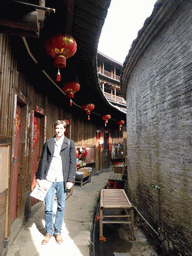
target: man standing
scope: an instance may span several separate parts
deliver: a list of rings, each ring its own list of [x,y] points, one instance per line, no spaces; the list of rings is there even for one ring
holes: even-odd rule
[[[55,132],[55,136],[51,138],[46,141],[43,147],[41,158],[36,175],[37,182],[41,187],[41,180],[45,179],[52,182],[52,184],[46,195],[45,200],[45,215],[46,235],[42,242],[43,245],[47,244],[52,236],[54,235],[56,240],[59,245],[64,241],[61,235],[62,226],[64,215],[65,204],[66,194],[67,190],[72,188],[75,180],[76,168],[76,154],[75,145],[73,141],[68,139],[64,135],[66,125],[65,121],[57,120],[54,126]],[[57,210],[55,218],[55,223],[53,226],[53,207],[55,195],[55,191],[57,194]]]

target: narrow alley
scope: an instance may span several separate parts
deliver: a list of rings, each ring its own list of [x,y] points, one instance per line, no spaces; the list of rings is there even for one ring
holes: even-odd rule
[[[63,255],[88,256],[92,255],[99,256],[121,255],[120,253],[127,253],[124,255],[139,256],[158,256],[153,247],[147,239],[143,232],[139,228],[135,227],[135,241],[129,241],[129,231],[125,228],[115,228],[111,229],[106,226],[105,230],[110,232],[112,236],[108,238],[109,240],[105,243],[98,244],[98,241],[94,242],[93,237],[97,236],[95,239],[98,240],[98,232],[95,229],[95,235],[92,234],[93,230],[94,215],[97,207],[97,202],[99,198],[100,190],[104,188],[108,185],[108,180],[112,172],[109,168],[108,170],[92,177],[91,181],[82,187],[79,185],[75,185],[73,193],[67,200],[64,220],[63,225],[63,230],[64,244],[58,245],[53,237],[48,245],[41,245],[41,242],[45,234],[44,211],[44,203],[40,202],[34,205],[29,219],[16,238],[8,250],[6,256],[44,256],[52,254]],[[93,247],[93,242],[96,244]]]
[[[53,254],[92,256],[192,256],[192,65],[192,0],[155,0],[150,16],[144,20],[131,45],[127,45],[127,54],[122,64],[104,52],[99,52],[98,45],[112,3],[116,1],[115,13],[127,17],[132,10],[131,6],[125,8],[120,0],[8,0],[2,0],[0,4],[0,231],[0,256],[33,256]],[[53,182],[52,186],[59,186],[58,178],[66,186],[60,186],[61,192],[58,197],[63,209],[58,222],[62,224],[65,194],[62,189],[70,188],[75,183],[73,194],[68,193],[63,231],[64,243],[60,247],[56,244],[55,239],[50,236],[53,232],[52,218],[50,228],[44,242],[51,237],[50,245],[42,246],[41,241],[45,234],[44,204],[37,199],[30,196],[39,180],[46,179]],[[119,41],[113,49],[110,39],[106,44],[118,53],[122,47],[122,35],[118,28],[123,28],[123,36],[130,36],[130,29],[135,25],[133,21],[120,23],[115,14],[112,18],[115,23],[109,33]],[[139,18],[147,1],[127,1],[136,3],[136,11],[134,16]],[[55,132],[58,121],[61,126],[62,136],[58,137]],[[113,222],[112,210],[117,211],[117,220]],[[51,189],[51,199],[51,207],[55,195]],[[52,210],[46,205],[48,212],[52,217]],[[57,234],[60,238],[60,224]],[[53,156],[58,160],[52,162]]]

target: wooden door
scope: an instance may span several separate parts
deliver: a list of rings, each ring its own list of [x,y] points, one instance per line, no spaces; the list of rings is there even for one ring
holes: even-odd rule
[[[110,157],[109,150],[109,135],[108,131],[105,131],[104,136],[104,143],[103,158],[103,168],[108,168],[109,166]]]
[[[44,116],[37,115],[33,115],[35,116],[32,116],[33,130],[33,144],[32,163],[32,191],[34,187],[34,186],[36,182],[36,174],[38,167],[42,151],[42,149],[44,141]],[[37,201],[36,199],[32,198],[31,199],[31,204],[34,205]]]

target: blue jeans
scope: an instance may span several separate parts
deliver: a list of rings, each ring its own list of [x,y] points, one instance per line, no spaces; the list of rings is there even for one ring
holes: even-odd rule
[[[46,234],[52,234],[50,235],[57,234],[61,234],[63,220],[64,216],[65,204],[66,197],[66,193],[64,190],[64,182],[53,182],[53,183],[47,193],[45,199],[45,218]],[[57,193],[57,209],[55,219],[55,224],[53,227],[53,209],[55,194],[56,191]],[[55,231],[54,229],[55,227]]]

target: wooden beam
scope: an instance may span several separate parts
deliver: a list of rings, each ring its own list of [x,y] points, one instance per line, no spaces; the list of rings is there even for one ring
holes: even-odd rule
[[[18,16],[17,18],[13,19],[11,17],[5,18],[0,18],[0,25],[6,27],[13,28],[21,30],[30,31],[39,32],[38,19],[38,13],[35,11],[28,13],[22,17],[20,17]]]

